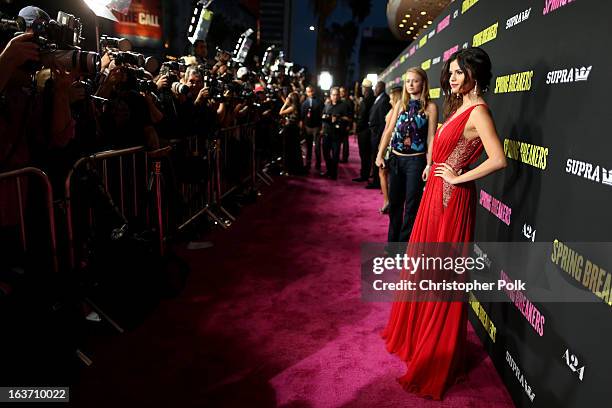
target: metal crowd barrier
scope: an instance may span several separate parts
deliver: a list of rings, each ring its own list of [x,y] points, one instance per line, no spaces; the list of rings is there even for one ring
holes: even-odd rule
[[[48,253],[52,269],[55,273],[59,271],[56,235],[56,228],[52,187],[48,176],[40,169],[31,167],[28,167],[0,174],[0,190],[3,194],[4,200],[2,211],[8,214],[14,209],[17,213],[17,226],[19,233],[19,238],[21,249],[25,255],[29,249],[28,230],[26,223],[26,219],[28,211],[27,204],[27,190],[33,188],[32,183],[27,183],[31,179],[36,179],[41,183],[42,191],[44,198],[45,212],[44,216],[48,223],[49,240],[48,243]],[[15,194],[11,194],[8,190],[13,188]],[[15,198],[16,202],[11,202],[11,197]],[[10,220],[0,220],[6,223]]]
[[[124,149],[105,151],[81,158],[73,166],[66,177],[64,185],[64,203],[66,211],[66,224],[68,240],[68,265],[73,269],[83,255],[79,252],[90,230],[96,224],[96,215],[93,207],[81,208],[81,214],[75,214],[74,201],[84,197],[75,197],[73,189],[75,177],[82,177],[82,169],[87,171],[87,177],[99,177],[104,188],[101,192],[106,193],[126,222],[136,222],[143,226],[157,228],[160,255],[165,253],[165,241],[170,209],[166,201],[162,179],[162,161],[168,158],[172,150],[169,146],[158,150],[146,152],[142,146]]]

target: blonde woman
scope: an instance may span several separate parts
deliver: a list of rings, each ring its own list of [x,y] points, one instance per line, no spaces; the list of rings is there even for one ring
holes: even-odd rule
[[[376,160],[376,165],[380,167],[386,167],[384,160],[386,146],[391,145],[391,151],[388,163],[389,177],[389,186],[388,190],[389,202],[389,216],[388,243],[396,242],[407,243],[409,239],[422,196],[424,184],[428,177],[431,164],[431,153],[438,115],[437,106],[429,99],[429,86],[426,72],[418,66],[407,69],[401,100],[396,103],[389,121],[395,126],[388,126],[383,135]]]
[[[387,214],[389,206],[388,191],[388,170],[386,166],[381,166],[379,169],[379,174],[381,189],[383,196],[383,207],[379,209],[381,214]],[[389,126],[393,126],[396,124],[391,124],[391,118],[393,111],[393,107],[401,100],[403,87],[399,84],[396,84],[390,87],[390,101],[392,107],[387,114],[385,120],[385,132]],[[389,158],[390,150],[390,144],[385,147],[384,161],[387,162]],[[379,151],[382,146],[382,137],[381,139],[381,145],[379,145]]]

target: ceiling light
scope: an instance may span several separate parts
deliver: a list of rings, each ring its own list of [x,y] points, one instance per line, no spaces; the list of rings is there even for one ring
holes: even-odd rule
[[[432,21],[430,20],[429,19],[427,23],[429,24],[432,24]]]
[[[417,22],[413,22],[413,25],[416,26],[417,24]]]
[[[398,25],[400,26],[398,27],[403,28],[405,25],[403,23]]]
[[[421,14],[422,15],[426,15],[427,14],[426,11],[421,11],[420,15]]]
[[[407,18],[410,18],[412,16],[409,14],[405,14],[406,19]]]

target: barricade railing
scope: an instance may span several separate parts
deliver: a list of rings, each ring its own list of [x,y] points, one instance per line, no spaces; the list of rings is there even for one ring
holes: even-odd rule
[[[64,185],[64,203],[66,214],[66,231],[68,239],[68,266],[73,269],[77,264],[77,259],[85,255],[80,252],[97,220],[94,205],[104,205],[106,211],[113,212],[118,217],[147,220],[149,215],[149,207],[143,205],[145,201],[144,196],[150,179],[148,157],[142,145],[126,149],[105,151],[87,156],[80,159],[74,164],[66,177]],[[75,184],[79,184],[80,194],[74,191]],[[76,202],[80,203],[78,207],[74,206]],[[76,183],[78,176],[80,183]]]
[[[40,197],[28,191],[37,188],[36,183],[30,183],[31,179],[36,179],[42,193],[45,212],[42,215],[47,222],[49,239],[46,243],[37,236],[38,242],[36,251],[46,252],[50,260],[50,266],[55,273],[59,271],[56,231],[52,185],[47,175],[42,170],[32,167],[27,167],[16,170],[0,173],[0,192],[2,192],[3,207],[1,211],[4,217],[0,217],[0,224],[4,227],[11,225],[18,228],[18,237],[14,237],[18,242],[24,255],[31,249],[29,235],[35,234],[27,224],[27,217],[34,210],[28,206],[28,197]],[[13,245],[7,243],[1,243],[5,249]],[[37,235],[40,230],[37,224],[35,231]],[[37,212],[36,217],[42,216]],[[42,221],[38,217],[36,221]]]

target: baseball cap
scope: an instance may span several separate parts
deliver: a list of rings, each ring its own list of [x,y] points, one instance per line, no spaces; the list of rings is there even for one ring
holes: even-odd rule
[[[39,19],[43,19],[46,21],[50,21],[51,19],[49,15],[43,10],[37,7],[33,6],[26,6],[20,10],[18,15],[24,19],[26,23],[26,28],[30,28],[34,22]]]
[[[365,87],[371,88],[372,86],[372,82],[368,79],[367,78],[362,81],[362,86]]]
[[[262,92],[266,91],[265,90],[264,88],[261,84],[257,84],[256,86],[255,84],[254,91],[255,93]]]

